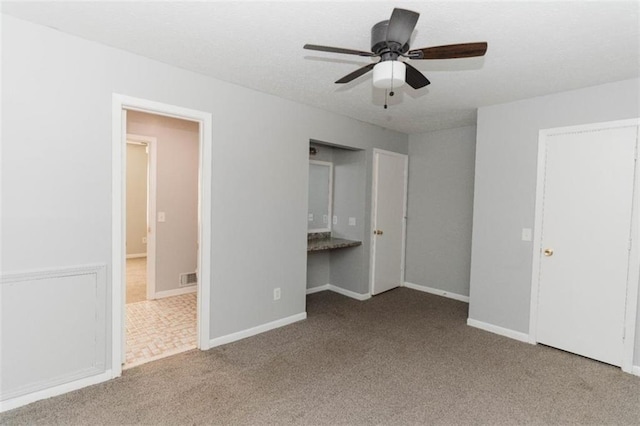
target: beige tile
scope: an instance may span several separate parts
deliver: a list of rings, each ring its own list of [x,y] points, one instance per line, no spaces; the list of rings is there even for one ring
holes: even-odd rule
[[[130,303],[126,304],[126,346],[125,369],[137,365],[177,353],[195,348],[197,323],[196,310],[196,292],[184,295],[155,300]]]

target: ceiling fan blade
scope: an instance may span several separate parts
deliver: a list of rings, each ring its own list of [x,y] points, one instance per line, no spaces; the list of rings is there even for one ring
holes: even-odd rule
[[[372,63],[360,68],[336,81],[335,83],[340,84],[347,83],[368,72],[373,69],[376,64],[377,63]]]
[[[421,49],[412,49],[406,54],[412,59],[444,59],[457,58],[476,57],[485,55],[488,46],[486,42],[478,42],[474,43],[470,43],[447,45],[423,48]]]
[[[356,50],[343,48],[325,46],[306,44],[303,47],[304,49],[320,51],[335,53],[345,54],[349,54],[368,57],[376,55],[374,53],[370,52]]]
[[[387,29],[387,42],[396,42],[403,46],[408,43],[419,17],[419,13],[399,8],[394,8]]]
[[[415,89],[419,89],[426,86],[430,84],[430,81],[418,70],[406,62],[404,62],[406,69],[406,73],[405,80],[408,85]]]

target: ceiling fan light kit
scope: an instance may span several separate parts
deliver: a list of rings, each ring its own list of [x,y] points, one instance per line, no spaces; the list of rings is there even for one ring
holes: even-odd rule
[[[398,60],[401,57],[410,60],[464,58],[483,56],[487,49],[487,43],[483,42],[456,44],[415,49],[410,49],[409,42],[418,20],[419,13],[395,7],[389,20],[379,22],[371,28],[371,52],[335,47],[308,44],[304,45],[304,49],[327,52],[380,58],[379,62],[366,65],[337,80],[336,84],[342,84],[350,82],[372,70],[374,87],[388,90],[401,87],[405,82],[414,89],[419,89],[430,84],[429,80],[418,70],[407,62]]]
[[[406,70],[405,63],[398,61],[383,61],[376,64],[373,69],[373,83],[374,87],[384,89],[392,89],[401,87],[405,82]]]

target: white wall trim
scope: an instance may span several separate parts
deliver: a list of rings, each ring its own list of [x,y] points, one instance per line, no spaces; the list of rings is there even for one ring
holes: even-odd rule
[[[373,296],[369,293],[361,294],[330,284],[328,284],[329,288],[327,289],[329,290],[348,297],[361,301],[368,300]]]
[[[67,383],[6,400],[0,402],[0,412],[4,412],[10,410],[29,404],[36,401],[49,398],[60,395],[89,386],[93,385],[112,379],[113,375],[111,370],[107,370],[100,374],[87,377]]]
[[[331,284],[326,284],[324,285],[311,288],[306,290],[306,294],[311,294],[323,291],[332,291],[339,294],[361,301],[367,300],[372,297],[370,293],[363,294],[354,292]]]
[[[144,258],[147,257],[147,253],[138,253],[136,254],[128,254],[126,255],[126,259]]]
[[[525,333],[520,332],[483,322],[469,318],[467,320],[467,325],[476,328],[496,334],[503,336],[526,343],[530,343],[529,336]]]
[[[176,296],[197,292],[197,285],[186,287],[169,290],[155,292],[154,299],[158,299]]]
[[[307,318],[306,311],[298,314],[284,318],[244,330],[223,336],[212,339],[209,342],[209,347],[211,348],[234,342],[246,338],[259,334],[297,322]]]
[[[111,379],[110,375],[105,378],[107,352],[105,341],[107,337],[106,320],[106,306],[107,268],[106,264],[89,264],[80,266],[66,267],[61,267],[14,272],[0,275],[0,299],[2,298],[3,286],[14,284],[28,285],[30,282],[87,275],[94,276],[95,284],[95,302],[96,310],[92,317],[95,321],[94,358],[90,365],[71,372],[25,384],[9,392],[0,389],[0,406],[0,412],[8,410],[41,399],[49,397],[48,393],[53,389],[62,389],[70,383],[83,383],[87,381],[91,382],[96,378],[97,382]]]
[[[639,319],[638,304],[638,295],[640,283],[640,196],[640,171],[638,167],[638,161],[636,161],[634,169],[634,179],[632,205],[632,222],[630,232],[631,244],[631,248],[629,252],[629,259],[627,275],[627,288],[625,309],[624,338],[623,357],[621,365],[621,369],[625,372],[632,374],[640,375],[640,367],[633,367],[634,355],[636,344],[636,324]],[[640,149],[640,119],[631,120],[636,126],[636,157]]]
[[[112,270],[112,325],[111,348],[112,360],[111,371],[113,377],[119,377],[122,372],[124,341],[124,320],[125,246],[125,224],[124,209],[126,205],[125,193],[126,152],[124,148],[127,139],[126,128],[126,110],[132,110],[198,122],[199,126],[198,233],[199,246],[198,257],[198,266],[199,278],[197,286],[198,291],[197,312],[197,346],[203,350],[209,349],[210,335],[211,255],[212,237],[211,233],[212,159],[212,117],[211,113],[114,93],[112,97],[112,254],[111,262]]]
[[[640,119],[631,119],[556,128],[539,130],[535,211],[532,264],[529,333],[528,338],[530,343],[536,344],[537,340],[537,316],[541,258],[542,225],[544,206],[544,192],[547,139],[551,136],[569,133],[576,133],[627,127],[635,127],[640,134]],[[638,213],[640,209],[640,174],[636,161],[634,180],[631,234],[632,243],[629,258],[629,263],[625,309],[623,356],[621,368],[624,372],[633,373],[633,363],[635,347],[636,324],[638,312],[638,289],[640,277],[640,222]],[[638,141],[640,135],[636,135],[636,152],[639,148]]]
[[[330,290],[330,284],[326,284],[324,285],[318,286],[306,289],[306,293],[307,295],[319,292],[324,291]]]
[[[467,303],[469,303],[469,296],[466,296],[450,292],[421,285],[405,281],[403,286],[411,289],[428,293],[440,296]]]

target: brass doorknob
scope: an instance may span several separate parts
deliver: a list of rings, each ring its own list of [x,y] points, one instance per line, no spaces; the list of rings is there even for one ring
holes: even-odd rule
[[[550,248],[546,248],[548,249],[545,249],[543,253],[544,253],[545,256],[549,257],[553,255],[554,251],[554,250]]]

